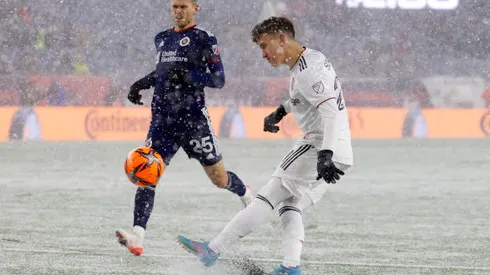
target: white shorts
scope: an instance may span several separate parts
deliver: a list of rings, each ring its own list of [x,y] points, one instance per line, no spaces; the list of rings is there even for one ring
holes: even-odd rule
[[[257,194],[257,198],[266,202],[274,209],[278,208],[280,216],[284,210],[295,210],[300,213],[311,206],[317,203],[324,195],[328,190],[331,185],[326,183],[323,180],[319,181],[315,184],[307,185],[297,181],[282,179],[274,176]],[[290,191],[292,186],[297,190],[305,191],[302,195],[294,194]],[[308,190],[307,186],[311,187]]]
[[[292,149],[282,160],[280,164],[272,175],[274,177],[280,178],[284,187],[296,198],[302,198],[305,194],[309,196],[313,203],[315,203],[322,197],[329,185],[322,180],[316,180],[317,174],[317,167],[318,151],[315,146],[300,138],[295,144]],[[335,155],[334,157],[334,162],[337,168],[343,171],[347,171],[351,167],[350,163],[343,163],[335,160]]]

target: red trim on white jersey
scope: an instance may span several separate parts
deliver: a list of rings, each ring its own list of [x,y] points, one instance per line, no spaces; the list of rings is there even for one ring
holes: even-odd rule
[[[319,106],[325,102],[332,99],[335,99],[337,97],[331,97],[329,98],[328,98],[319,103],[316,107],[317,110]]]

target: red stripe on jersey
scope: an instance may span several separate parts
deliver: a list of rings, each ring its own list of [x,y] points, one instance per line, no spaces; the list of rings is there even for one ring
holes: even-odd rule
[[[221,61],[220,59],[211,59],[213,60],[209,60],[208,63],[213,63]]]
[[[192,24],[194,25],[191,25],[182,29],[178,30],[175,29],[175,27],[172,27],[172,31],[175,32],[182,32],[190,29],[195,27],[196,25],[197,24]]]
[[[335,97],[332,97],[328,98],[319,103],[316,107],[318,109],[319,106],[325,102],[332,99],[335,99]]]

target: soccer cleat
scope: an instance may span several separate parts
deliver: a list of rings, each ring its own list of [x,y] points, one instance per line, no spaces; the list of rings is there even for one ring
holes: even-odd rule
[[[240,197],[240,199],[242,202],[245,208],[253,202],[254,196],[250,186],[246,185],[246,191],[244,195]]]
[[[144,233],[144,229],[138,226],[134,227],[131,233],[121,229],[116,230],[115,234],[118,239],[118,243],[126,247],[130,252],[136,256],[140,256],[143,253],[144,249],[142,243],[143,243]]]
[[[211,266],[215,264],[217,260],[220,255],[219,253],[216,253],[210,249],[207,242],[199,242],[188,239],[186,237],[179,235],[178,238],[178,242],[182,245],[184,249],[193,254],[199,257],[200,261],[204,263],[205,266]]]
[[[300,265],[299,267],[299,265],[293,268],[288,268],[284,266],[281,264],[282,265],[278,265],[269,275],[301,275]]]

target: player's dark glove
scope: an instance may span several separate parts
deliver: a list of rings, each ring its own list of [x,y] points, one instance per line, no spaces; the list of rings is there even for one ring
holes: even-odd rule
[[[279,126],[275,125],[278,123],[282,120],[283,117],[287,115],[287,113],[283,105],[281,104],[277,109],[266,117],[264,119],[264,131],[273,133],[277,133],[279,130]]]
[[[344,172],[335,166],[332,160],[333,152],[330,150],[322,150],[318,152],[317,170],[318,174],[317,179],[318,180],[322,178],[328,183],[336,184],[336,180],[339,180],[341,175],[344,175]]]
[[[153,86],[155,86],[156,80],[155,75],[155,71],[151,72],[151,73],[137,81],[130,87],[130,91],[128,94],[128,100],[134,104],[140,105],[144,105],[141,101],[142,95],[141,97],[140,91],[145,89],[149,89]]]
[[[133,84],[130,89],[130,91],[128,94],[128,100],[132,103],[138,105],[143,105],[142,101],[141,103],[142,96],[140,93],[140,89],[139,89]]]

